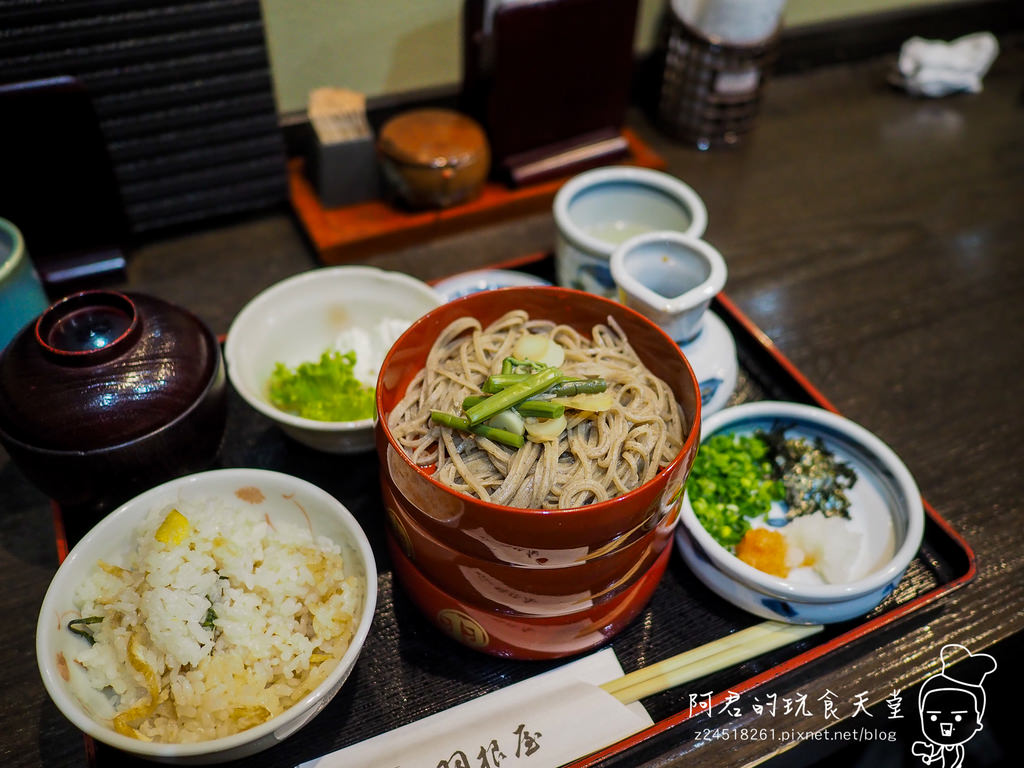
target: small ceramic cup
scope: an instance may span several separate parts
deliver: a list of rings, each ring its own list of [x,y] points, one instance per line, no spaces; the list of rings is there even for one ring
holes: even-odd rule
[[[727,276],[727,268],[723,256],[711,245],[702,239],[684,233],[663,231],[638,235],[621,244],[611,255],[610,268],[620,301],[644,315],[658,325],[675,341],[684,344],[695,338],[701,330],[706,310],[714,296],[723,289]]]
[[[707,226],[707,212],[704,203],[694,190],[673,176],[653,170],[626,166],[614,166],[591,170],[575,176],[559,189],[553,204],[553,212],[557,228],[556,257],[556,276],[560,285],[614,298],[616,289],[609,267],[609,260],[616,247],[633,236],[652,231],[678,231],[700,238]]]
[[[49,301],[24,245],[24,240],[18,228],[8,220],[0,218],[0,351],[4,348],[17,333],[48,307]]]

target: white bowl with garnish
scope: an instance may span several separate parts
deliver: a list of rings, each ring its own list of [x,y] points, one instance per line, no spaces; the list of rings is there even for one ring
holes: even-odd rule
[[[228,376],[233,386],[248,404],[277,424],[291,438],[314,449],[332,453],[355,453],[373,449],[375,409],[372,392],[379,367],[395,339],[415,320],[444,301],[428,284],[408,275],[366,266],[323,267],[296,275],[265,289],[245,305],[229,327],[225,348]],[[350,418],[337,418],[323,408],[313,417],[306,416],[302,408],[323,406],[312,386],[306,386],[313,375],[324,376],[335,407],[348,408],[357,397],[365,407],[365,414]],[[270,384],[279,363],[291,380],[292,407],[286,411],[274,403]],[[363,391],[351,399],[338,395],[346,381]],[[340,357],[355,351],[355,363]],[[326,351],[331,359],[322,361]]]
[[[185,476],[148,490],[117,508],[83,537],[61,564],[44,598],[35,634],[37,661],[46,690],[62,714],[84,733],[121,751],[166,763],[213,763],[241,758],[277,744],[303,727],[331,701],[351,673],[370,630],[377,595],[376,564],[368,540],[351,512],[325,491],[297,477],[259,469],[223,469]],[[157,710],[150,708],[153,687],[146,691],[147,675],[161,668]],[[250,718],[242,731],[230,723],[235,714]],[[199,614],[187,608],[198,594]]]
[[[794,623],[817,624],[849,620],[868,613],[895,590],[920,547],[924,526],[924,505],[913,477],[898,456],[873,433],[844,417],[821,408],[797,403],[766,401],[726,408],[703,421],[701,447],[687,486],[675,539],[683,558],[699,580],[724,599],[758,616]],[[741,477],[765,490],[756,501],[738,501],[728,488]],[[701,467],[701,450],[719,453],[718,462],[737,468],[729,473]],[[728,502],[746,511],[766,511],[743,525],[730,516]],[[760,472],[764,465],[782,466],[785,481]],[[766,448],[769,453],[749,459],[752,442],[736,446],[744,439],[761,441],[756,451]],[[746,524],[752,530],[737,541]]]

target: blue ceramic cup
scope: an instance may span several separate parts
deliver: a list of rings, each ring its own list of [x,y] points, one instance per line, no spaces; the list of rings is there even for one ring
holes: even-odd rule
[[[16,225],[0,217],[0,351],[21,331],[48,307],[49,301],[24,245],[24,240]]]

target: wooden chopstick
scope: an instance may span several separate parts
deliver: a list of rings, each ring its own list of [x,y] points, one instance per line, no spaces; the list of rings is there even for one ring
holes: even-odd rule
[[[637,683],[658,677],[677,668],[690,665],[731,648],[743,646],[753,649],[759,648],[762,641],[766,638],[773,638],[793,625],[767,621],[739,631],[636,671],[606,683],[602,687],[609,691],[621,690]]]
[[[734,665],[814,634],[823,630],[823,625],[794,625],[768,621],[745,629],[604,683],[600,687],[624,703],[630,703],[689,681]]]

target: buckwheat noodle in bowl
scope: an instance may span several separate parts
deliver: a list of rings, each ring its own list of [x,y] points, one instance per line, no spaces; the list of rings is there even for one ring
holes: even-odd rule
[[[433,625],[467,647],[497,656],[525,659],[560,658],[594,648],[622,631],[650,600],[669,563],[684,485],[699,444],[701,402],[698,382],[681,348],[655,324],[632,309],[604,297],[558,286],[501,288],[461,297],[435,308],[417,320],[393,345],[378,375],[376,435],[388,551],[398,583]]]
[[[609,500],[642,486],[678,456],[686,436],[685,416],[670,387],[643,364],[617,322],[610,315],[587,335],[568,325],[530,316],[519,309],[508,312],[485,327],[474,317],[459,317],[442,330],[430,350],[424,368],[412,379],[403,397],[390,414],[387,422],[393,437],[418,467],[434,467],[434,478],[445,486],[495,504],[527,509],[566,509]],[[484,436],[462,432],[433,422],[432,412],[460,413],[465,397],[480,393],[487,378],[502,371],[502,365],[526,334],[545,337],[564,349],[564,360],[558,366],[568,379],[604,379],[611,403],[601,411],[566,408],[566,427],[556,439],[526,440],[520,449],[507,446]]]

